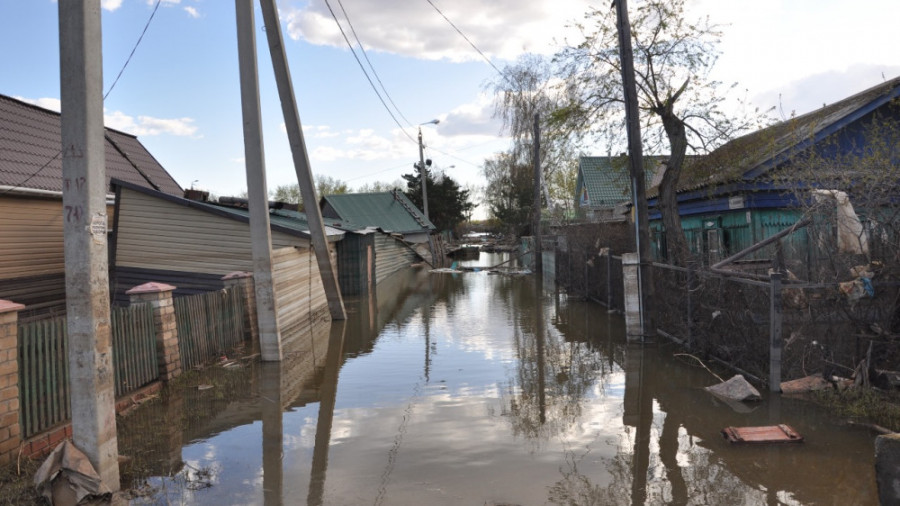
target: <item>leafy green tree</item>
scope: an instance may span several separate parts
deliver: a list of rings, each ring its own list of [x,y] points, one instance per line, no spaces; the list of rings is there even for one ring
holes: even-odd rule
[[[517,235],[526,235],[530,233],[532,224],[533,194],[534,185],[533,168],[529,165],[516,162],[514,155],[507,153],[500,153],[496,157],[485,160],[483,172],[487,181],[484,200],[488,207],[490,216],[500,221],[507,232]]]
[[[457,225],[465,221],[470,215],[475,206],[469,199],[469,190],[462,189],[456,181],[442,173],[427,172],[427,192],[429,212],[429,219],[439,231],[448,230],[454,230]],[[407,189],[404,193],[419,209],[423,209],[421,179],[418,174],[406,174],[401,177],[406,181]]]

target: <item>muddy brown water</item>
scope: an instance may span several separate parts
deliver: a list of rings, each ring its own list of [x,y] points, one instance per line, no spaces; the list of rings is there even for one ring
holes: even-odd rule
[[[807,402],[774,396],[752,405],[727,405],[701,390],[716,381],[709,372],[673,357],[680,350],[668,344],[644,346],[626,344],[623,320],[595,304],[568,298],[546,282],[536,291],[534,276],[486,273],[433,274],[420,270],[396,275],[380,284],[376,296],[347,302],[349,319],[288,339],[283,364],[250,362],[234,369],[214,368],[190,375],[160,401],[149,403],[120,422],[120,447],[132,454],[133,504],[516,505],[551,504],[588,505],[649,504],[759,505],[768,504],[877,505],[873,451],[874,435]],[[732,446],[719,435],[723,427],[779,424],[788,423],[807,439],[800,445]],[[507,257],[483,254],[468,266],[494,266]]]

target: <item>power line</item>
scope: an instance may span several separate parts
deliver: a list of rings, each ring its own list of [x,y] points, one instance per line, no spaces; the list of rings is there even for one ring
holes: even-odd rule
[[[152,12],[145,25],[131,52],[123,65],[114,81],[103,97],[104,101],[114,88],[126,68],[130,62],[148,29],[161,3],[161,0],[157,0]]]
[[[161,0],[157,0],[155,5],[140,35],[132,49],[131,52],[110,87],[102,97],[104,102],[116,85],[126,68],[130,62],[148,29],[161,3]],[[53,157],[48,160],[39,168],[22,181],[14,186],[3,191],[0,195],[5,194],[20,188],[39,174],[61,155],[62,151],[61,149],[55,153]]]
[[[500,69],[496,67],[492,61],[457,27],[431,0],[426,0],[456,31],[461,36],[466,40],[473,49],[502,77],[506,77]]]
[[[325,0],[325,3],[329,10],[344,39],[351,51],[354,57],[364,74],[371,87],[378,97],[383,106],[393,120],[401,130],[412,142],[417,143],[418,141],[411,136],[404,128],[397,119],[374,84],[372,80],[355,51],[353,46],[346,34],[335,13],[330,4],[329,0]]]
[[[362,43],[358,36],[346,10],[343,5],[342,0],[337,0],[353,35],[358,44],[361,51],[372,72],[382,89],[385,95],[403,120],[411,127],[414,125],[405,117],[391,97],[379,76],[374,66],[370,60]]]

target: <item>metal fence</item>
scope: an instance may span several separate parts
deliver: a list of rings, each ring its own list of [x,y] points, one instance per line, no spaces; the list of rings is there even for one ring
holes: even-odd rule
[[[18,329],[18,346],[20,414],[21,429],[24,438],[30,437],[70,418],[66,317],[57,317],[20,325]]]
[[[199,366],[212,357],[220,356],[241,343],[244,335],[243,318],[243,293],[240,288],[234,287],[207,293],[175,298],[174,303],[182,368],[186,370]]]
[[[65,316],[24,323],[18,326],[18,354],[20,394],[20,418],[23,436],[27,438],[70,419],[67,322]],[[153,310],[149,303],[127,307],[111,309],[112,326],[111,331],[116,396],[122,396],[155,380],[158,376]]]
[[[158,360],[156,346],[156,333],[154,325],[153,307],[149,304],[140,304],[123,308],[114,308],[111,312],[113,342],[112,346],[115,377],[115,393],[118,398],[157,379],[158,375]]]

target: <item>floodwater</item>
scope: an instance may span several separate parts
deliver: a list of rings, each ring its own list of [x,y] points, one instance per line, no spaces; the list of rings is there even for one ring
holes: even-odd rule
[[[484,271],[434,275],[422,270],[397,275],[379,285],[377,296],[348,302],[349,319],[291,339],[282,364],[249,363],[232,369],[214,368],[187,376],[168,395],[120,420],[120,451],[134,456],[136,504],[515,505],[563,504],[574,505],[681,504],[726,505],[801,504],[831,505],[877,504],[873,452],[874,435],[806,402],[776,396],[751,405],[727,405],[701,390],[717,381],[708,371],[672,356],[680,350],[665,344],[643,347],[625,343],[623,320],[595,304],[570,299],[545,285],[535,290],[535,276],[493,275]],[[788,423],[807,439],[802,445],[732,446],[719,435],[723,427],[766,425]],[[494,266],[506,257],[484,254],[469,265]]]

